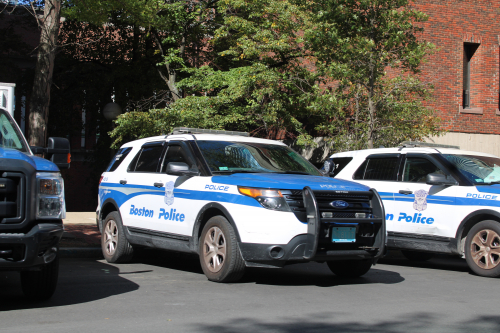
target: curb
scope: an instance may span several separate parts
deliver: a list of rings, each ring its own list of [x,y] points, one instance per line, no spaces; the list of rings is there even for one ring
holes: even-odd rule
[[[103,259],[103,257],[101,247],[69,247],[65,248],[60,248],[59,251],[61,258],[84,258]]]

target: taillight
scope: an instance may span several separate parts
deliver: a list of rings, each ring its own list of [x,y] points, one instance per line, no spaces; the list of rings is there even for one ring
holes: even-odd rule
[[[99,186],[102,181],[103,179],[103,176],[101,176],[99,182]]]

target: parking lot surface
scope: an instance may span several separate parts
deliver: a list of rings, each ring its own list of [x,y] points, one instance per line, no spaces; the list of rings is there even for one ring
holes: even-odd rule
[[[464,261],[456,258],[440,257],[418,264],[406,260],[397,252],[391,253],[363,277],[355,279],[343,279],[335,277],[325,264],[312,263],[287,266],[283,269],[250,269],[240,283],[220,284],[209,282],[203,274],[197,257],[153,250],[142,251],[133,264],[108,264],[104,260],[69,258],[62,259],[58,289],[51,300],[43,303],[32,303],[23,298],[17,273],[0,272],[0,332],[83,332],[96,331],[121,332],[393,332],[498,332],[500,328],[498,280],[471,275]]]

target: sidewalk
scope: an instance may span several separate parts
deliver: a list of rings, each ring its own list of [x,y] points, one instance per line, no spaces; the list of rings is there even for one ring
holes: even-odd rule
[[[101,236],[96,224],[96,216],[95,212],[67,212],[66,217],[63,221],[65,230],[60,243],[60,249],[61,257],[79,257],[102,258],[102,254],[100,244]]]

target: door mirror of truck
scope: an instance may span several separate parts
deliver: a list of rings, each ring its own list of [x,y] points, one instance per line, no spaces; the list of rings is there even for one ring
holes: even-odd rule
[[[69,140],[65,138],[53,137],[48,137],[48,143],[47,148],[40,147],[36,146],[31,146],[30,148],[33,154],[47,154],[47,158],[59,167],[59,169],[68,169],[70,166],[71,158],[70,149],[70,145]]]

